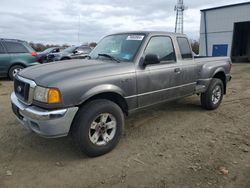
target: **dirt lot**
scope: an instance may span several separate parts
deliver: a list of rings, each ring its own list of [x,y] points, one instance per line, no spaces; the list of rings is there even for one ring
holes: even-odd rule
[[[19,125],[11,111],[9,98],[12,90],[12,81],[0,80],[0,170],[0,187],[22,187],[27,188],[32,187],[214,187],[225,187],[250,188],[250,65],[245,64],[233,65],[233,79],[229,86],[228,94],[219,109],[215,111],[207,111],[200,108],[199,98],[195,96],[149,109],[133,115],[127,119],[125,133],[118,147],[110,153],[104,156],[96,158],[88,158],[79,152],[70,138],[50,139],[41,138],[32,133],[28,132]]]

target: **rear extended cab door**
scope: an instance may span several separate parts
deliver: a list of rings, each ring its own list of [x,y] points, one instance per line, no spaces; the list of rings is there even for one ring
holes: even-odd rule
[[[10,56],[7,52],[1,41],[0,42],[0,76],[7,76],[9,67],[10,67]]]
[[[183,36],[176,36],[176,53],[178,60],[180,64],[180,73],[179,82],[180,86],[178,91],[180,96],[182,97],[187,96],[194,94],[196,85],[197,85],[198,73],[198,69],[197,64],[194,60],[192,51],[191,46],[187,37]]]
[[[158,64],[149,65],[145,66],[139,65],[136,71],[137,77],[137,92],[138,106],[139,108],[166,101],[177,98],[179,98],[179,93],[178,91],[181,84],[180,66],[181,64],[177,61],[175,51],[174,39],[170,36],[166,35],[152,35],[154,36],[149,36],[145,42],[145,46],[141,56],[144,57],[148,54],[157,54],[160,58],[160,63]]]

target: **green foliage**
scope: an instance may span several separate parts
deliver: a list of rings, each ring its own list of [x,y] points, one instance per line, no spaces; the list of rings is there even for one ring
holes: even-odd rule
[[[192,40],[191,43],[192,48],[193,52],[197,54],[198,56],[199,52],[199,42],[195,40]]]
[[[29,42],[30,45],[35,51],[40,52],[46,50],[47,48],[54,47],[61,47],[66,48],[70,46],[71,45],[66,44],[60,45],[54,44],[56,45],[52,44],[45,44],[39,43]],[[96,42],[92,42],[90,43],[85,43],[88,45],[93,48],[98,44]]]
[[[36,43],[31,42],[29,43],[32,48],[36,51],[39,52],[43,51],[48,48],[53,47],[58,47],[61,45],[50,45],[48,44]]]

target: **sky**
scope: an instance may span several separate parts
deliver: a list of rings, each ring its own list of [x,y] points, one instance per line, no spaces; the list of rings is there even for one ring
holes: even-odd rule
[[[124,31],[151,30],[158,31],[166,31],[173,32],[175,25],[175,14],[174,7],[178,0],[1,0],[0,13],[0,38],[12,38],[47,44],[76,44],[88,42],[97,42],[103,37],[108,34]],[[187,8],[184,13],[184,32],[190,39],[199,40],[200,18],[200,11],[201,9],[238,3],[247,2],[240,0],[184,0],[184,3]]]

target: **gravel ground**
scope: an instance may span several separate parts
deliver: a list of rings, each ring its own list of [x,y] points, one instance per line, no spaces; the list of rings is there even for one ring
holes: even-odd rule
[[[109,154],[96,158],[88,158],[79,152],[70,138],[50,139],[45,139],[27,131],[20,126],[11,111],[10,102],[10,94],[13,88],[13,83],[6,80],[0,80],[0,188],[15,187],[21,188],[46,187],[191,187],[225,187],[250,188],[250,182],[250,64],[238,64],[233,66],[233,79],[229,86],[228,93],[219,109],[215,111],[207,111],[200,108],[199,98],[195,96],[180,100],[142,111],[127,118],[124,136],[118,146]]]

